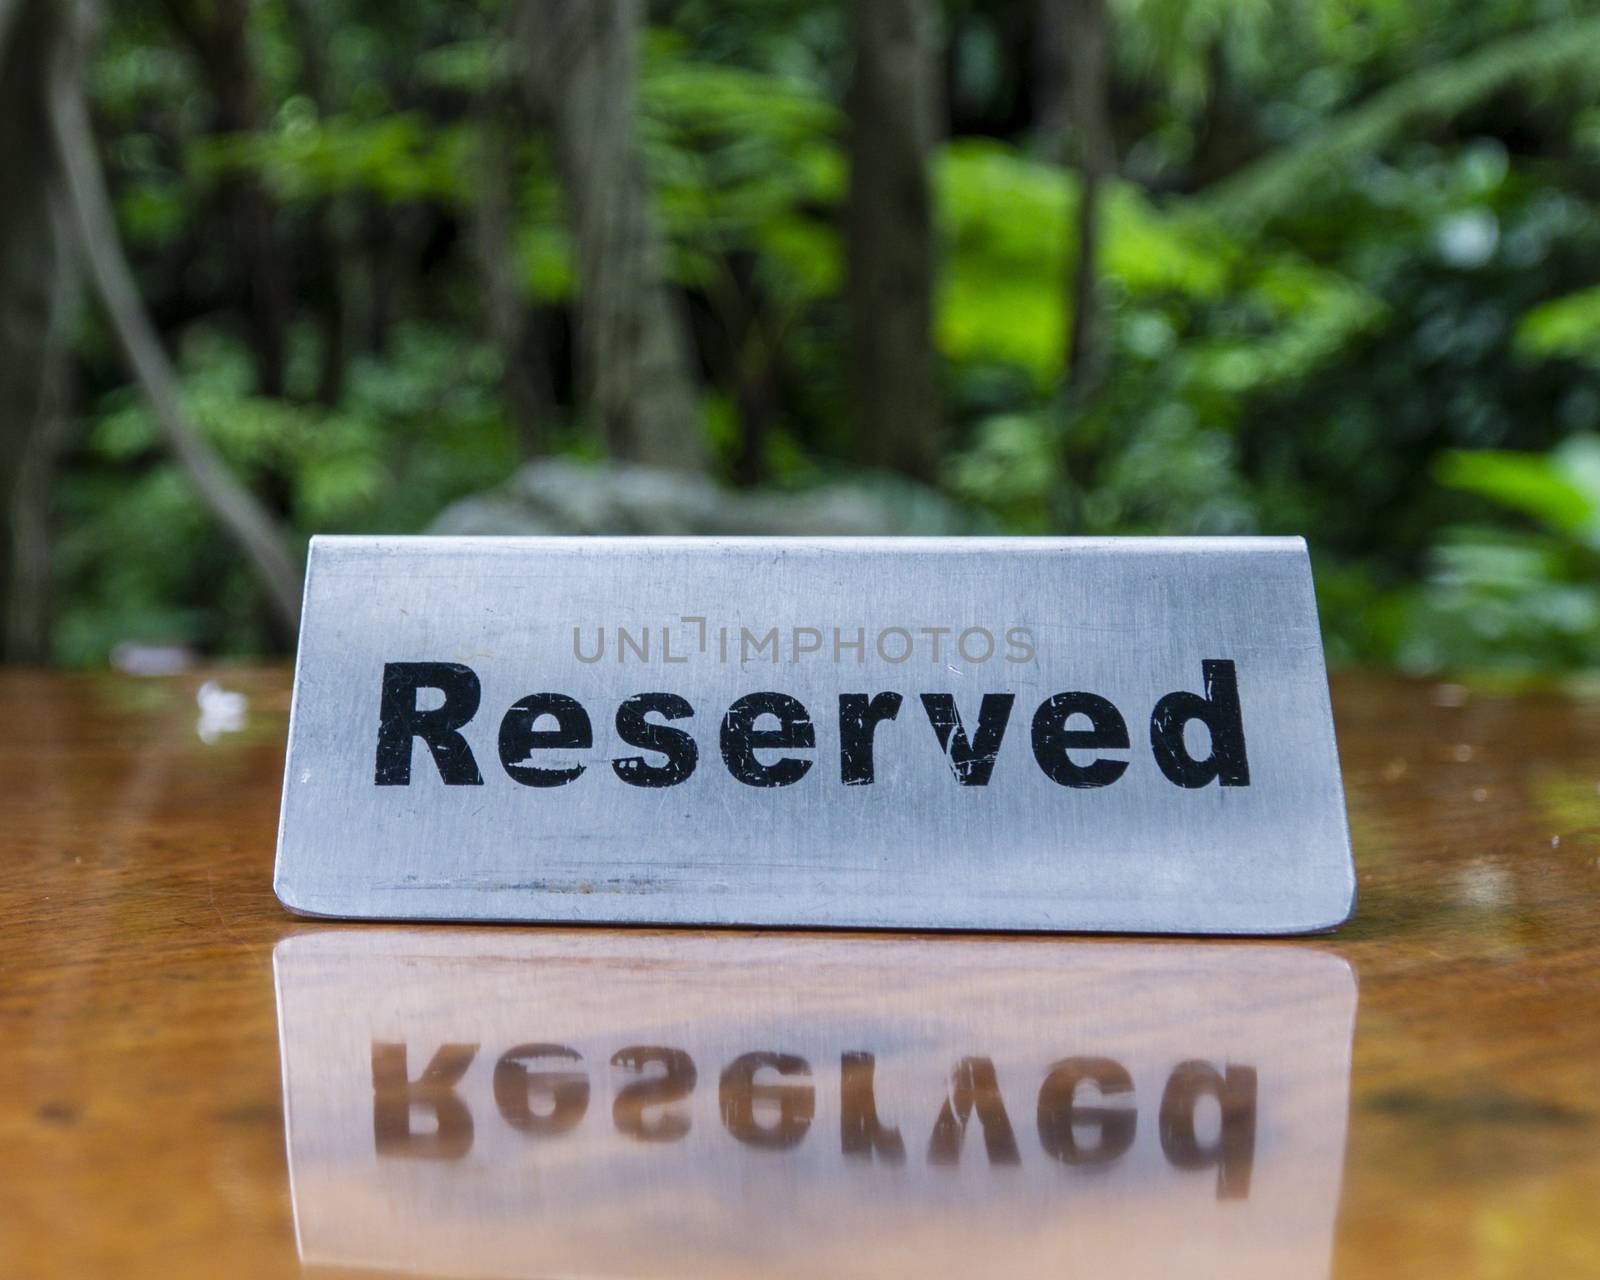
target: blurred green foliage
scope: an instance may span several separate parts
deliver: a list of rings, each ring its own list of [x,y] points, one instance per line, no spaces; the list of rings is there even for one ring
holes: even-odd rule
[[[1447,529],[1433,552],[1430,579],[1412,603],[1400,641],[1400,657],[1409,665],[1429,670],[1444,664],[1528,673],[1594,666],[1600,647],[1600,436],[1574,435],[1546,455],[1491,450],[1447,453],[1440,460],[1437,477],[1447,487],[1481,496],[1502,509],[1527,516],[1536,527],[1524,531],[1471,525]]]
[[[1079,185],[1039,132],[1033,27],[1036,2],[961,0],[944,6],[950,130],[932,165],[940,244],[935,325],[948,418],[944,488],[1003,528],[1028,533],[1303,533],[1311,540],[1332,658],[1426,670],[1495,668],[1521,672],[1600,667],[1600,14],[1583,0],[1112,0],[1117,178],[1105,193],[1102,267],[1112,346],[1109,383],[1091,406],[1064,410],[1060,392]],[[149,305],[178,356],[188,407],[228,459],[297,531],[417,531],[450,499],[499,483],[523,457],[501,393],[501,355],[487,337],[470,224],[481,200],[481,101],[513,90],[502,3],[327,1],[316,32],[298,25],[307,5],[258,0],[249,37],[261,83],[262,128],[239,134],[214,130],[212,88],[153,0],[117,4],[94,66],[95,107],[120,215]],[[839,3],[653,4],[638,93],[646,160],[705,372],[705,428],[725,466],[737,431],[730,388],[713,355],[722,332],[749,326],[773,354],[780,404],[766,452],[771,482],[796,488],[845,471],[850,457],[843,304],[847,37]],[[222,653],[258,652],[268,641],[252,588],[166,459],[103,334],[91,322],[79,344],[85,394],[62,494],[60,658],[95,663],[121,638],[179,639]],[[570,388],[570,307],[577,287],[547,141],[520,128],[508,153],[516,278],[547,339],[556,451],[596,456]],[[241,174],[260,181],[273,198],[295,298],[287,395],[257,395],[218,197]]]
[[[335,408],[251,394],[249,364],[241,343],[198,324],[189,329],[179,357],[187,408],[233,469],[258,491],[274,495],[293,528],[302,533],[405,532],[421,528],[448,500],[502,481],[519,460],[499,409],[495,356],[483,346],[464,346],[427,327],[406,327],[395,334],[389,359],[355,359],[346,393]],[[163,453],[149,411],[130,387],[103,396],[79,465],[70,471],[63,495],[62,573],[79,586],[64,603],[57,629],[58,654],[69,663],[97,663],[120,638],[177,638],[217,652],[251,652],[261,646],[263,622],[248,573],[216,534],[201,504]]]

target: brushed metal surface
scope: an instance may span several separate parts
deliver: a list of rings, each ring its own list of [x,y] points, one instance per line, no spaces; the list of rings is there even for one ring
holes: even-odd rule
[[[292,911],[332,917],[1271,934],[1321,930],[1343,922],[1354,904],[1354,876],[1309,561],[1301,539],[316,538],[311,548],[274,887]],[[450,771],[421,737],[380,752],[386,666],[397,672],[465,668],[479,695],[475,714],[461,725]],[[1204,785],[1178,785],[1152,742],[1158,704],[1203,781],[1213,742],[1181,713],[1212,693],[1203,663],[1224,664],[1236,687],[1240,758]],[[622,741],[618,704],[639,693],[677,694],[693,714],[648,722],[688,731],[698,755],[676,785],[635,785],[668,757]],[[1080,690],[1111,703],[1127,727],[1128,749],[1036,747],[1032,731],[1041,703]],[[780,722],[750,714],[732,728],[744,782],[725,750],[730,707],[762,691],[802,703],[816,745],[738,749]],[[843,753],[842,695],[901,694],[898,713],[875,726],[870,785],[859,752]],[[592,727],[588,748],[550,749],[531,736],[558,723],[512,710],[539,693],[575,699]],[[979,729],[984,694],[1014,698],[990,761]],[[425,712],[456,694],[391,689],[388,709]],[[582,767],[565,785],[525,786],[528,780]],[[1079,714],[1055,728],[1083,732],[1091,722]]]
[[[475,1277],[904,1277],[1311,1277],[1329,1274],[1345,1149],[1356,982],[1339,956],[1303,948],[983,939],[377,929],[298,934],[275,947],[287,1156],[299,1254],[305,1264]]]

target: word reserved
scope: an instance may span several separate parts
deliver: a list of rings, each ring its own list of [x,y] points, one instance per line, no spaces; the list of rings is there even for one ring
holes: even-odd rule
[[[393,661],[384,666],[374,782],[380,786],[410,786],[415,741],[425,745],[446,786],[481,786],[485,779],[463,731],[480,711],[481,685],[477,672],[462,663]],[[1161,775],[1180,788],[1250,785],[1245,735],[1233,661],[1207,659],[1202,664],[1205,694],[1174,691],[1159,698],[1149,716],[1149,743]],[[1066,788],[1100,788],[1118,781],[1130,761],[1096,753],[1130,749],[1128,724],[1118,706],[1096,693],[1070,690],[1040,701],[1030,720],[1031,756],[1047,778]],[[815,759],[787,753],[816,748],[816,728],[806,704],[784,692],[758,691],[740,697],[722,714],[718,739],[722,762],[735,781],[756,788],[793,786],[811,773]],[[589,710],[572,695],[549,692],[522,696],[500,718],[497,739],[498,761],[510,779],[526,787],[551,788],[573,784],[587,771],[584,763],[550,764],[548,754],[590,750],[595,740]],[[627,695],[614,711],[617,738],[650,754],[619,756],[609,762],[616,778],[634,787],[659,788],[681,784],[695,773],[701,755],[692,732],[673,724],[697,717],[688,699],[670,691]],[[970,730],[952,693],[917,695],[933,738],[960,786],[988,785],[1014,711],[1015,693],[984,693]],[[875,749],[881,728],[898,720],[906,698],[897,691],[837,695],[838,776],[847,787],[875,784]],[[1197,759],[1185,743],[1185,728],[1197,721],[1209,734],[1209,753]],[[423,710],[419,695],[426,689],[442,694],[443,701]]]

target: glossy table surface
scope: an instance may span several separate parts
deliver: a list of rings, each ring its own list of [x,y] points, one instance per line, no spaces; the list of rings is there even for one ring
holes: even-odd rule
[[[1361,894],[1355,919],[1335,935],[1282,942],[343,925],[296,920],[278,907],[270,886],[289,689],[285,671],[230,669],[161,679],[0,673],[0,804],[0,1277],[411,1274],[510,1276],[1111,1275],[1600,1276],[1600,702],[1550,693],[1515,696],[1351,674],[1334,691]]]

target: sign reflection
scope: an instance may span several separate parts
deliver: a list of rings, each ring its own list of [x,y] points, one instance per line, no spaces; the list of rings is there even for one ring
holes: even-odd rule
[[[303,1261],[451,1276],[1052,1275],[1091,1265],[1122,1276],[1326,1274],[1342,1168],[1355,988],[1348,966],[1330,953],[1280,946],[562,932],[343,930],[290,937],[275,949],[291,1184]]]

